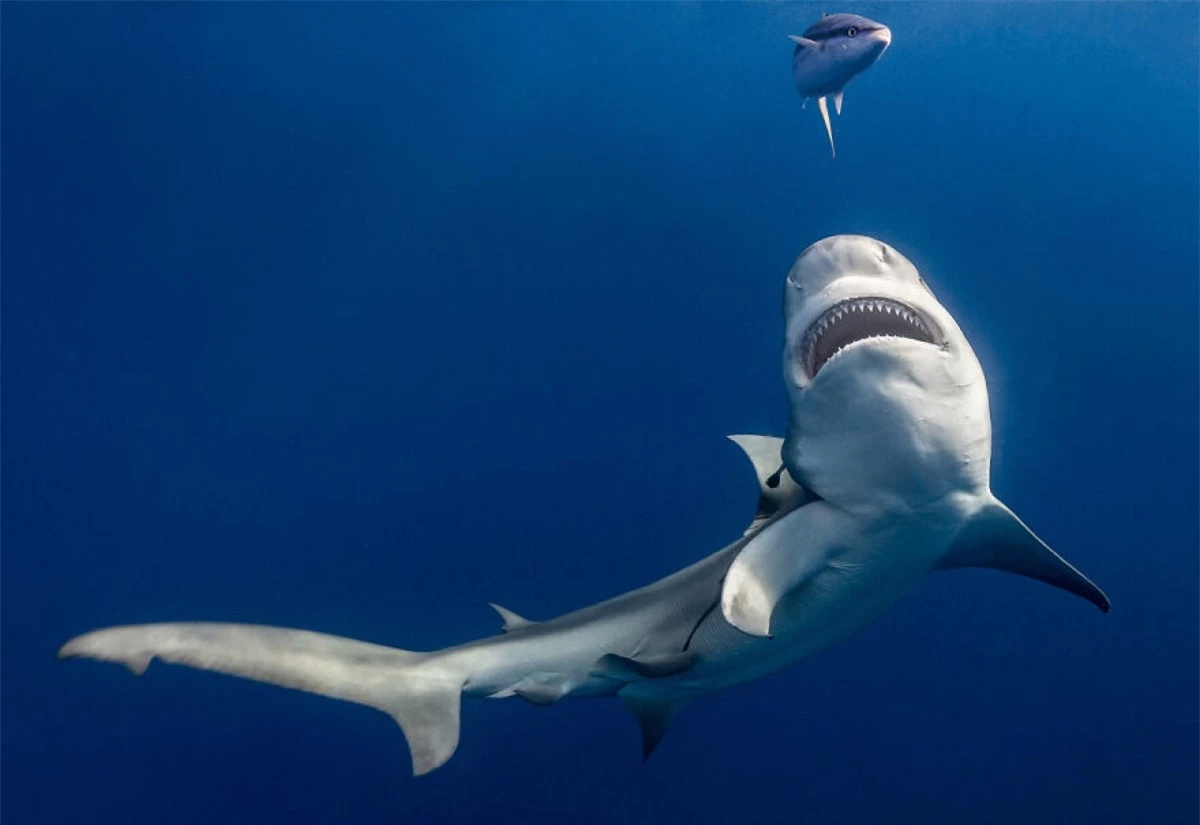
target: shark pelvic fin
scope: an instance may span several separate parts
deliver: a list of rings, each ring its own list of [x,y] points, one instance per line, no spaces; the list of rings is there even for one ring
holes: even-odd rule
[[[782,439],[771,436],[739,434],[727,437],[742,449],[753,465],[759,485],[760,492],[754,519],[743,534],[748,535],[758,530],[772,517],[782,510],[790,508],[810,498],[807,491],[796,483],[784,467],[781,458]]]
[[[969,567],[996,569],[1038,580],[1086,599],[1105,613],[1110,609],[1109,599],[1097,586],[1037,537],[999,500],[992,497],[990,502],[971,518],[934,569],[941,570]]]
[[[661,678],[679,673],[691,667],[695,660],[695,652],[682,652],[667,654],[632,658],[609,653],[599,658],[591,669],[590,674],[625,682],[634,682]]]
[[[836,149],[835,149],[831,123],[827,105],[827,99],[825,96],[817,97],[818,107],[824,123],[830,143],[832,156],[836,158]]]
[[[729,568],[722,586],[721,607],[724,617],[733,626],[750,635],[762,637],[770,636],[771,617],[778,603],[789,593],[799,587],[829,565],[836,550],[852,531],[848,516],[824,502],[817,500],[799,507],[774,520],[747,541]]]
[[[838,91],[833,97],[836,114],[840,116],[842,112],[844,91]]]
[[[499,614],[503,621],[502,630],[508,632],[537,623],[527,619],[514,612],[494,603],[488,604]]]
[[[618,694],[626,706],[634,716],[640,726],[643,749],[643,758],[648,759],[661,741],[667,730],[670,722],[681,707],[686,704],[686,700],[678,697],[666,699],[660,697],[643,695],[631,689],[625,689]]]

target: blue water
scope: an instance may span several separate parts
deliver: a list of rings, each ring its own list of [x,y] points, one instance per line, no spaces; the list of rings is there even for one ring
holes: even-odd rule
[[[791,84],[789,41],[824,9],[786,5],[8,4],[2,14],[3,358],[2,813],[5,823],[408,822],[1196,823],[1198,815],[1198,192],[1200,7],[1195,4],[867,5],[846,8],[892,25],[894,46],[848,90],[833,161],[815,108],[801,109]],[[805,245],[839,231],[873,234],[909,255],[967,332],[989,377],[996,436],[993,487],[1034,529],[1107,590],[1111,615],[1046,586],[992,572],[939,573],[867,630],[807,663],[687,707],[649,763],[642,764],[636,726],[618,702],[466,702],[458,755],[431,776],[412,779],[404,739],[390,719],[360,707],[189,669],[156,666],[139,682],[112,665],[54,660],[64,639],[105,624],[214,618],[302,627],[425,650],[496,632],[488,601],[544,618],[649,582],[739,535],[754,508],[754,476],[725,433],[782,433],[786,410],[779,363],[782,277]]]

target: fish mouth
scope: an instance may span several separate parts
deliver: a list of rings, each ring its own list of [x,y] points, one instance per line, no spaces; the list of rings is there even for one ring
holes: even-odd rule
[[[851,344],[872,338],[903,338],[939,346],[940,333],[937,326],[930,318],[911,306],[894,299],[878,297],[862,297],[840,301],[826,310],[808,327],[801,340],[800,352],[804,367],[811,381],[821,369],[842,350]]]

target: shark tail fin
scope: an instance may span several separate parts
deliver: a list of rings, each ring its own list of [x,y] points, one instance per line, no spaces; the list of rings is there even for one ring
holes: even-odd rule
[[[1095,584],[1037,537],[1016,515],[997,499],[990,497],[990,501],[967,523],[947,552],[935,566],[937,570],[971,567],[996,569],[1037,580],[1081,597],[1107,613],[1110,608],[1109,598]]]
[[[113,627],[90,632],[68,641],[58,652],[59,658],[82,657],[122,663],[136,675],[143,674],[153,659],[233,675],[369,706],[391,715],[402,728],[410,749],[414,776],[427,773],[444,764],[453,754],[459,741],[461,692],[466,676],[448,672],[433,661],[434,654],[418,653],[310,631],[243,624],[190,622]]]

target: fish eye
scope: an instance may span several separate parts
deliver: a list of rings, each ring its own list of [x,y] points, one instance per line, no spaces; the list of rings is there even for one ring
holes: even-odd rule
[[[857,35],[859,31],[857,27],[851,26],[846,31],[847,36],[853,38]]]

